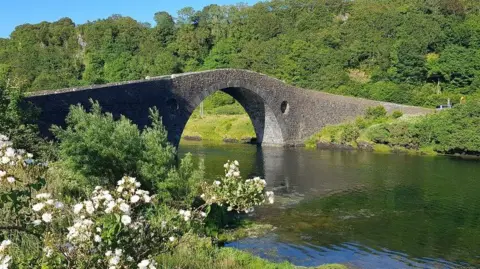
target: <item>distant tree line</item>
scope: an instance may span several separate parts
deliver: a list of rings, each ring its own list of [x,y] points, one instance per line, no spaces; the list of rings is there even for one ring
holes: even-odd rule
[[[228,6],[210,5],[198,12],[190,7],[182,8],[175,17],[165,12],[154,13],[155,27],[121,15],[77,25],[68,17],[52,23],[27,24],[16,27],[8,39],[0,39],[0,88],[12,87],[32,91],[145,78],[150,76],[218,68],[241,68],[261,72],[301,87],[386,101],[425,106],[433,106],[445,103],[448,97],[457,103],[462,95],[470,99],[480,99],[480,5],[477,0],[272,0],[249,6],[242,4]]]

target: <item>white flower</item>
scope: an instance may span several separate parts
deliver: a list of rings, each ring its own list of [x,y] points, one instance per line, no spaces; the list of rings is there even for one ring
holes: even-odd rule
[[[131,217],[127,215],[122,215],[121,220],[121,222],[125,225],[129,225],[131,222]]]
[[[85,202],[85,207],[88,214],[93,214],[95,210],[95,209],[92,202],[90,201],[85,201],[84,204]]]
[[[5,152],[5,156],[10,157],[14,157],[15,155],[15,150],[13,148],[9,147],[10,148],[7,148]]]
[[[56,207],[54,208],[61,209],[65,206],[64,205],[62,202],[56,201],[54,206]]]
[[[48,199],[52,196],[51,195],[50,193],[39,193],[41,194],[37,194],[36,197],[38,199]]]
[[[206,217],[208,215],[204,212],[200,212],[200,214],[202,217]]]
[[[124,189],[123,186],[119,186],[116,191],[119,193],[121,193],[123,190]]]
[[[220,181],[214,181],[214,185],[215,183],[218,187],[221,183]]]
[[[230,205],[227,209],[227,211],[232,211],[233,209]]]
[[[0,170],[0,178],[4,177],[7,173],[4,171]]]
[[[98,228],[97,226],[96,231],[100,233],[101,231],[102,233],[102,230],[99,226]]]
[[[99,243],[103,240],[102,239],[99,235],[96,234],[94,237],[94,241],[98,243]]]
[[[42,220],[47,223],[50,223],[52,220],[52,215],[49,213],[44,213],[42,216]]]
[[[38,203],[32,206],[33,211],[37,212],[43,209],[45,205],[44,203]]]
[[[171,242],[175,241],[175,237],[171,236],[170,238],[169,236],[169,241]]]
[[[229,167],[229,163],[225,163],[224,166],[225,170],[226,169]]]
[[[105,212],[106,213],[108,214],[112,212],[114,207],[115,207],[116,203],[113,201],[109,201],[106,207]]]
[[[10,158],[5,156],[4,155],[1,159],[1,163],[4,164],[8,164],[10,162]]]
[[[26,154],[27,158],[33,158],[34,155],[30,153],[28,153]]]
[[[34,226],[36,226],[40,225],[42,221],[38,219],[33,221]]]
[[[127,213],[130,211],[130,206],[127,204],[122,202],[119,207],[122,212]]]
[[[132,204],[137,203],[140,199],[141,198],[137,195],[133,195],[130,199],[130,200]]]
[[[0,245],[0,250],[2,251],[12,243],[10,240],[6,239],[7,240],[3,240]]]
[[[234,173],[233,171],[233,176],[235,177],[239,177],[240,176],[240,172],[239,171],[235,171]]]
[[[53,254],[53,249],[47,246],[45,248],[44,246],[43,252],[45,252],[45,256],[48,258],[52,256],[51,255]]]
[[[123,252],[123,250],[121,249],[115,249],[115,255],[117,256],[121,256]]]
[[[200,196],[202,199],[205,198],[205,194],[201,194]]]
[[[15,182],[15,178],[13,177],[7,177],[7,180],[6,178],[7,182],[11,183],[11,184]]]
[[[111,252],[110,250],[106,252],[105,255],[107,257],[111,256],[112,254],[112,250]]]
[[[239,166],[239,163],[236,159],[234,162],[234,165]]]
[[[54,200],[52,199],[50,199],[45,202],[45,203],[49,205],[53,205],[54,204]]]
[[[79,203],[79,204],[74,205],[74,207],[73,211],[75,214],[79,214],[80,212],[83,208],[83,203]]]
[[[117,256],[113,256],[113,257],[109,259],[109,264],[112,265],[116,265],[120,262],[120,258]]]
[[[138,265],[138,268],[141,269],[146,269],[147,267],[150,263],[150,262],[147,258],[146,260],[142,260]]]
[[[151,201],[151,197],[148,195],[144,195],[143,198],[145,202],[146,203],[150,203]]]
[[[0,255],[0,269],[8,269],[8,264],[11,260],[11,256],[7,255],[6,256]]]

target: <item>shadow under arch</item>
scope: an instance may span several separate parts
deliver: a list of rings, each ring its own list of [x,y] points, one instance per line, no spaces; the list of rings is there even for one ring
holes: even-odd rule
[[[273,110],[263,97],[254,91],[243,87],[235,87],[217,88],[215,91],[211,86],[210,88],[202,92],[188,104],[186,116],[181,124],[180,123],[176,129],[179,133],[174,134],[174,143],[177,147],[180,142],[182,134],[191,116],[195,110],[205,98],[218,91],[223,92],[233,97],[244,109],[248,115],[253,125],[257,140],[257,144],[262,145],[283,145],[285,141],[282,128]]]

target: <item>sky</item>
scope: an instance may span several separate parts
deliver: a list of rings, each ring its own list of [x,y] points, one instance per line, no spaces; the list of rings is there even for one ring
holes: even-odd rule
[[[175,17],[178,10],[184,7],[191,6],[197,10],[201,10],[205,6],[212,4],[235,4],[241,2],[251,5],[259,1],[257,0],[0,0],[0,38],[7,38],[16,26],[27,23],[35,24],[44,21],[52,22],[65,17],[69,17],[77,24],[81,24],[86,22],[109,17],[113,14],[120,14],[124,16],[129,16],[141,22],[149,22],[153,24],[153,17],[155,12],[162,11],[166,11]]]

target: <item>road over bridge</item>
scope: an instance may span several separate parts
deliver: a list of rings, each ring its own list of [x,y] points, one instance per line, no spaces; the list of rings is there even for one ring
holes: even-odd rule
[[[398,110],[406,114],[424,114],[432,111],[422,108],[336,95],[294,87],[268,76],[250,71],[234,69],[222,69],[164,76],[142,80],[40,92],[34,93],[26,98],[41,109],[39,123],[42,134],[49,134],[48,130],[52,124],[63,125],[70,105],[81,104],[86,108],[90,107],[89,99],[98,100],[104,111],[110,112],[115,116],[124,115],[140,126],[149,125],[148,108],[156,106],[162,115],[164,124],[168,132],[168,139],[177,146],[185,126],[195,108],[208,96],[217,91],[222,91],[234,97],[245,109],[252,121],[256,134],[258,143],[265,145],[295,145],[303,143],[305,139],[329,124],[336,124],[363,114],[368,107],[382,105],[390,112]]]

